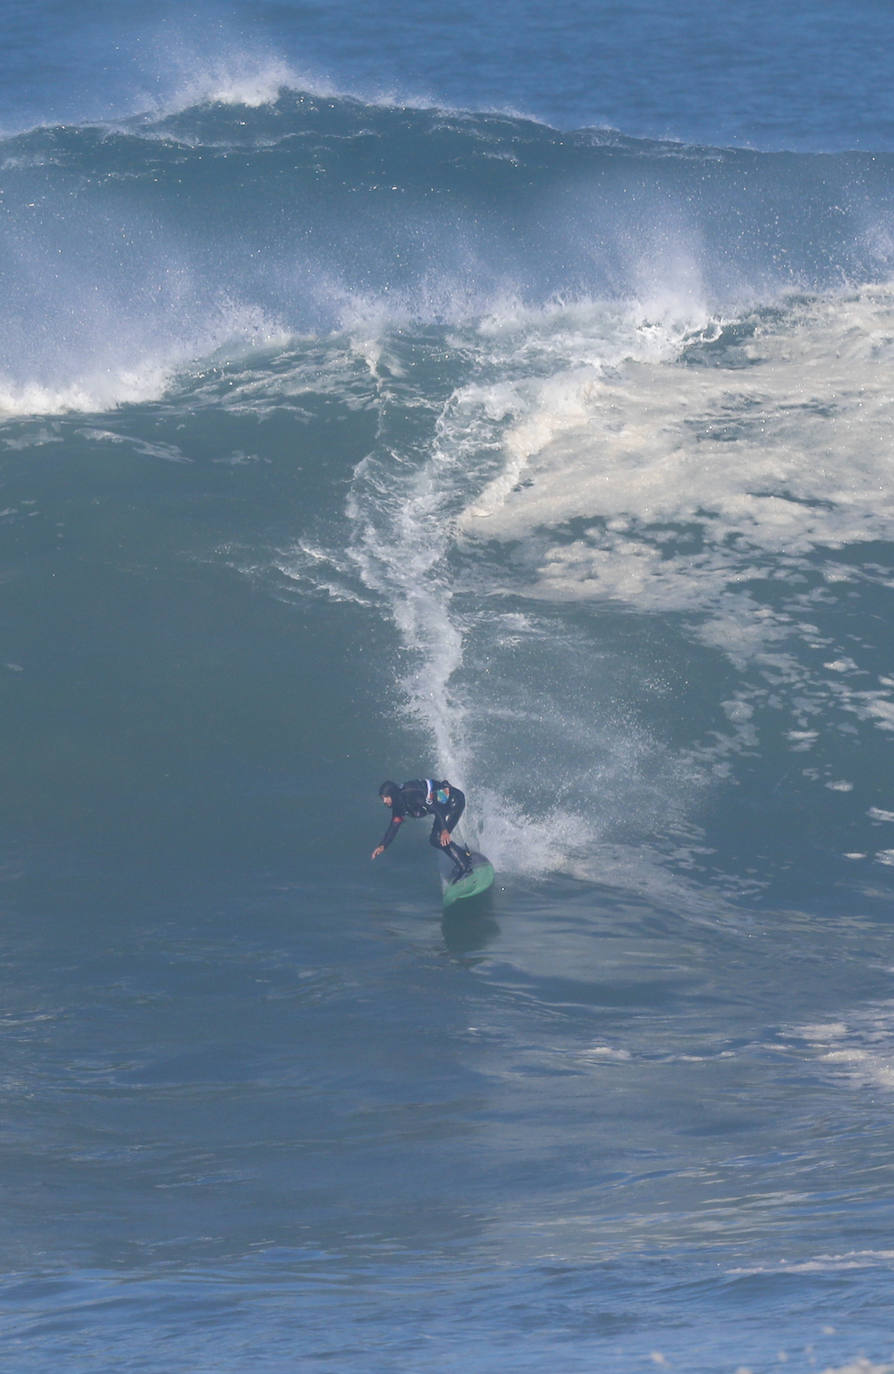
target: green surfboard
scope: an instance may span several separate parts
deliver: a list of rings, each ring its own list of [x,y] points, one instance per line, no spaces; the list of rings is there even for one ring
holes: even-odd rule
[[[443,856],[439,856],[443,894],[443,905],[445,910],[461,900],[477,896],[489,889],[494,881],[494,870],[489,860],[480,853],[472,852],[470,856],[473,871],[456,882],[450,880],[454,866]]]

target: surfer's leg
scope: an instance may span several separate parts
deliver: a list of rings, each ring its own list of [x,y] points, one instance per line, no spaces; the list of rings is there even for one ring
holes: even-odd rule
[[[442,828],[440,820],[436,817],[430,836],[429,843],[449,856],[455,865],[454,880],[465,875],[472,870],[469,858],[469,852],[452,840],[445,847],[441,843]]]
[[[464,849],[452,841],[445,849],[453,860],[456,867],[455,880],[462,877],[471,872],[471,865],[469,857],[469,851]]]

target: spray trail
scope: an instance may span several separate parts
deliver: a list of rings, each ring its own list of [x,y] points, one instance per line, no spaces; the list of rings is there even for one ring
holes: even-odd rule
[[[464,629],[454,604],[455,590],[449,567],[453,538],[453,523],[463,505],[463,452],[449,442],[450,415],[458,400],[451,391],[435,414],[427,405],[410,443],[392,438],[395,412],[406,422],[407,398],[394,358],[386,362],[378,351],[369,359],[376,386],[379,418],[377,447],[357,467],[346,507],[352,533],[348,551],[366,587],[380,596],[401,637],[407,670],[402,679],[405,708],[429,736],[434,757],[431,765],[461,780],[469,763],[466,726],[467,707],[455,679],[463,664]]]
[[[508,492],[527,480],[512,441],[518,426],[534,422],[544,438],[568,427],[566,386],[545,414],[543,395],[558,366],[572,367],[574,394],[598,391],[606,371],[632,351],[650,357],[679,349],[679,330],[643,327],[639,311],[621,312],[593,304],[589,309],[505,312],[471,330],[430,336],[426,370],[406,370],[397,334],[356,345],[374,379],[378,420],[377,444],[356,468],[347,503],[350,556],[363,582],[398,630],[406,670],[398,684],[407,712],[422,728],[434,753],[429,766],[442,769],[469,793],[471,836],[505,870],[590,872],[604,832],[630,812],[633,793],[637,814],[667,813],[667,787],[641,777],[645,759],[653,768],[657,750],[634,713],[610,701],[627,691],[612,685],[609,666],[594,680],[586,647],[592,631],[586,624],[570,629],[541,603],[534,609],[513,565],[498,552],[496,565],[467,532],[468,516],[498,489]]]

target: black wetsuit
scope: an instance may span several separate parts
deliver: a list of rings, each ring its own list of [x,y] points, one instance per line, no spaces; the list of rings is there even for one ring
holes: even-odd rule
[[[420,818],[431,815],[435,818],[430,837],[430,844],[450,856],[456,867],[456,876],[461,876],[469,867],[468,851],[451,840],[445,847],[441,843],[441,834],[445,829],[451,833],[466,806],[464,793],[445,780],[417,779],[402,783],[392,797],[392,816],[381,843],[385,849],[395,837],[402,823],[407,817]],[[446,800],[438,796],[446,790]]]

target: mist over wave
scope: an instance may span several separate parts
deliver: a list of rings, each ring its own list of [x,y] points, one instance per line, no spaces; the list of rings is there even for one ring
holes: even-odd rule
[[[285,87],[289,72],[276,66],[211,74],[183,98],[201,102],[109,125],[40,128],[0,144],[3,190],[2,279],[9,315],[0,356],[0,400],[6,413],[94,409],[160,394],[173,374],[224,347],[265,347],[291,335],[467,323],[487,317],[604,302],[629,303],[638,314],[690,327],[712,316],[730,316],[795,289],[809,292],[886,276],[891,264],[889,159],[883,156],[764,155],[641,142],[606,132],[565,134],[519,118],[377,105]]]

